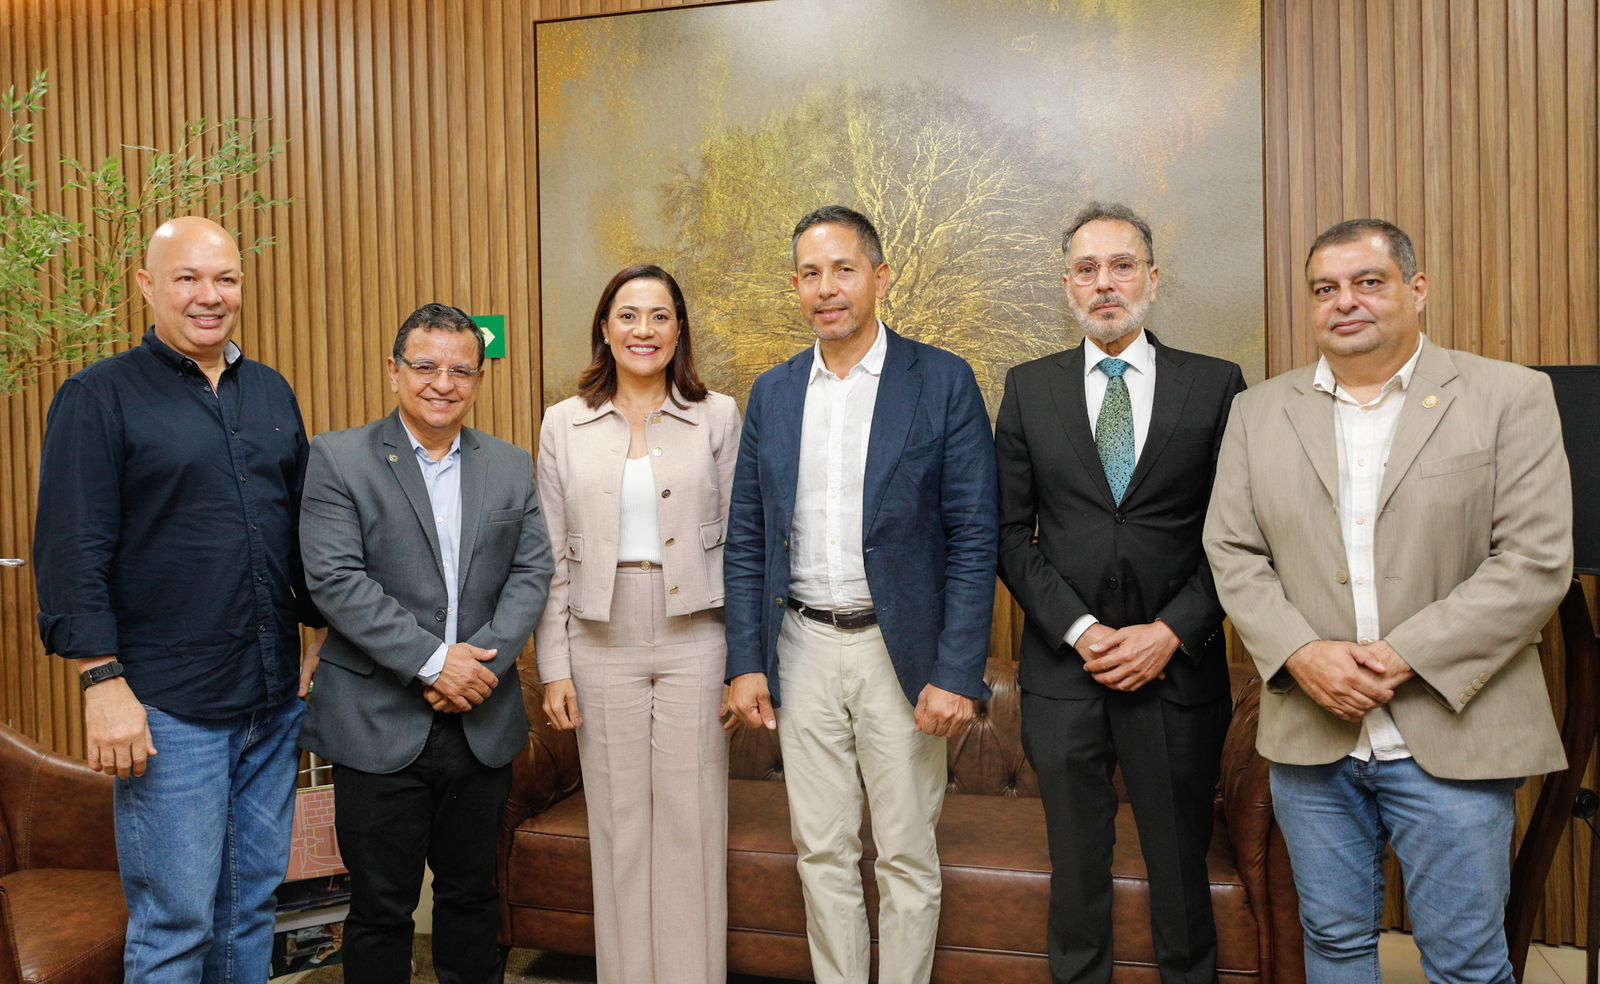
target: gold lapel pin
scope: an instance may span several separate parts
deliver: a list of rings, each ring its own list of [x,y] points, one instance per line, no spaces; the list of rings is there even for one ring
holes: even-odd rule
[[[388,455],[388,461],[391,463],[395,463],[399,460],[396,454],[392,453]],[[1428,399],[1432,399],[1431,397]]]
[[[1422,402],[1422,406],[1426,409],[1432,409],[1437,405],[1438,401],[1437,396],[1429,394]]]

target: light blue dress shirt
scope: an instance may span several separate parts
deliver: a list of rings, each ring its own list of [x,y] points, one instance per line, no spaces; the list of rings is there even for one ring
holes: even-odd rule
[[[419,464],[433,513],[447,591],[447,601],[444,640],[417,673],[417,678],[429,686],[436,682],[444,666],[448,648],[457,641],[457,617],[459,585],[459,552],[461,517],[460,476],[460,438],[458,434],[444,458],[436,462],[406,427],[406,432]]]

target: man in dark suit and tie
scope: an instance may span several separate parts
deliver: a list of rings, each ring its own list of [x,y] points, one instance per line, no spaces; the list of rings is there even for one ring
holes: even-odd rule
[[[1112,774],[1121,764],[1149,874],[1153,935],[1163,984],[1214,982],[1217,951],[1206,864],[1220,752],[1231,710],[1222,616],[1200,538],[1220,443],[1232,399],[1245,385],[1236,364],[1163,346],[1143,326],[1160,282],[1149,225],[1125,206],[1094,204],[1077,214],[1064,235],[1066,300],[1086,335],[1081,347],[1015,367],[1008,376],[996,428],[1000,491],[1000,574],[1026,614],[1020,666],[1024,747],[1039,777],[1053,867],[1048,950],[1055,981],[1107,983],[1112,971],[1111,868],[1117,806]]]
[[[395,413],[360,428],[320,436],[312,443],[302,509],[301,544],[311,596],[330,624],[302,738],[303,746],[335,763],[336,830],[343,858],[352,875],[352,900],[344,938],[345,980],[381,984],[411,979],[412,924],[425,862],[434,870],[434,964],[441,982],[484,984],[501,980],[495,841],[499,814],[510,788],[510,762],[526,744],[528,727],[515,665],[545,606],[553,565],[529,453],[462,425],[482,384],[484,342],[469,318],[456,308],[431,303],[417,310],[400,328],[387,369],[399,405]]]
[[[804,217],[793,232],[796,291],[817,345],[759,377],[750,395],[733,487],[724,562],[730,706],[751,727],[778,727],[773,708],[783,705],[779,731],[814,974],[819,984],[866,984],[871,943],[859,870],[863,783],[871,812],[879,889],[880,984],[925,984],[930,976],[940,908],[941,876],[934,837],[947,778],[945,737],[965,726],[988,691],[983,679],[992,616],[996,539],[994,447],[983,402],[971,368],[955,355],[892,333],[875,315],[891,279],[878,234],[868,219],[847,207],[827,206]]]

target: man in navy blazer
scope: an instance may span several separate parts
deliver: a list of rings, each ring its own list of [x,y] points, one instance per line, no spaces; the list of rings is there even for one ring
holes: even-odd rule
[[[748,726],[778,728],[805,903],[813,973],[820,984],[867,982],[871,947],[859,869],[862,786],[871,809],[879,893],[880,983],[927,982],[931,972],[942,885],[934,835],[947,781],[945,738],[970,722],[975,701],[990,695],[983,678],[992,617],[998,530],[996,468],[989,422],[971,367],[955,355],[889,332],[875,314],[891,280],[878,235],[868,218],[842,206],[826,206],[802,218],[793,233],[794,287],[817,344],[757,379],[749,398],[731,500],[725,570],[730,707]]]

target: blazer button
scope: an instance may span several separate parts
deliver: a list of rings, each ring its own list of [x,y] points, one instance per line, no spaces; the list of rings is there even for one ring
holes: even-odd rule
[[[447,615],[446,610],[441,608],[435,611],[435,620],[439,622],[445,622]]]
[[[675,537],[669,537],[665,540],[664,545],[669,547],[675,544]]]
[[[665,499],[670,498],[671,493],[671,489],[664,489],[661,493],[661,498]]]
[[[1116,590],[1120,588],[1120,580],[1116,577],[1111,577],[1108,582],[1108,585],[1111,589]]]
[[[780,608],[784,608],[784,600],[780,595],[779,597],[775,597],[774,601],[775,607]]]
[[[669,588],[669,594],[676,595],[679,591],[679,587],[675,585]]]
[[[1340,585],[1348,583],[1349,577],[1346,571],[1340,570],[1336,572],[1335,579]]]
[[[1126,518],[1124,514],[1118,511],[1114,516],[1114,522],[1120,525],[1126,523]]]

